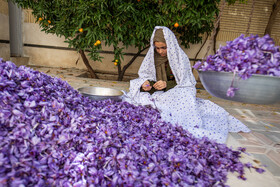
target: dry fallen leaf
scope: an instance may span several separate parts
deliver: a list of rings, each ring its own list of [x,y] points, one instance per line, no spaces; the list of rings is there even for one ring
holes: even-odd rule
[[[258,164],[260,164],[260,161],[254,159],[253,161]]]

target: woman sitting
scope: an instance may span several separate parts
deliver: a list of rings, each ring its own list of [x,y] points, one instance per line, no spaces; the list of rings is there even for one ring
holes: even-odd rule
[[[246,132],[250,131],[247,127],[238,120],[230,115],[222,108],[210,101],[196,98],[196,90],[195,86],[196,82],[191,70],[190,62],[185,52],[181,49],[173,32],[166,27],[156,26],[151,37],[150,44],[151,45],[142,63],[138,72],[139,78],[130,81],[130,88],[128,93],[124,96],[123,100],[136,105],[150,105],[160,111],[162,119],[173,124],[178,124],[198,138],[205,136],[220,143],[225,143],[227,138],[228,132],[237,132],[241,131]]]

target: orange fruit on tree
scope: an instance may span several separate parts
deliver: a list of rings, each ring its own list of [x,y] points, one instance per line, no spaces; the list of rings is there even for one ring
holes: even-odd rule
[[[175,28],[179,27],[179,24],[176,22],[174,25]]]
[[[118,62],[117,58],[115,61],[116,62]]]
[[[44,19],[41,17],[40,16],[38,20],[41,21]]]
[[[139,2],[140,2],[140,0],[136,0]]]
[[[94,46],[97,46],[99,44],[95,43],[94,42]]]
[[[117,66],[119,64],[116,62],[114,62],[114,65]]]
[[[49,19],[48,21],[49,25],[51,22]]]
[[[79,32],[83,32],[83,28],[81,28],[80,27]]]
[[[97,45],[100,45],[102,43],[100,42],[102,41],[98,40],[96,41]]]

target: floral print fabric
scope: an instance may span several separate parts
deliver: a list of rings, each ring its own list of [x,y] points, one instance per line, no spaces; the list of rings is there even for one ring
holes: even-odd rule
[[[238,132],[240,131],[247,132],[251,131],[247,127],[234,117],[230,116],[228,112],[211,101],[201,99],[196,97],[195,79],[192,73],[190,63],[188,57],[180,47],[174,33],[166,27],[156,26],[150,40],[150,44],[151,46],[146,55],[142,63],[138,72],[139,78],[130,81],[130,87],[129,92],[124,94],[123,100],[136,105],[149,105],[159,110],[161,114],[162,119],[173,124],[178,124],[190,132],[196,137],[200,138],[205,136],[220,143],[225,143],[227,138],[228,132]],[[157,29],[163,29],[164,34],[167,46],[167,55],[171,69],[174,75],[177,85],[172,89],[165,92],[161,91],[157,91],[151,95],[146,92],[140,92],[141,85],[147,80],[157,81],[156,78],[156,74],[154,62],[154,53],[153,40],[154,34]]]

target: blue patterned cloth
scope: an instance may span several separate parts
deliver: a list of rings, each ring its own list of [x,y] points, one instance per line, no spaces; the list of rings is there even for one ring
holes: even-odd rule
[[[196,97],[195,79],[192,73],[190,64],[187,54],[181,49],[173,32],[166,27],[156,26],[150,40],[150,44],[151,46],[146,55],[142,63],[138,72],[139,78],[130,81],[130,87],[129,92],[124,94],[123,100],[136,105],[149,105],[159,110],[161,114],[162,119],[173,124],[178,124],[193,134],[194,136],[199,138],[205,136],[220,143],[225,143],[229,132],[248,132],[250,131],[245,125],[235,118],[229,115],[229,113],[214,103],[208,100],[204,100]],[[156,72],[154,62],[154,54],[153,39],[156,29],[163,29],[163,31],[167,46],[167,54],[168,60],[177,84],[174,88],[165,92],[161,91],[157,91],[151,95],[146,92],[140,92],[141,85],[147,80],[157,81],[156,78]]]

